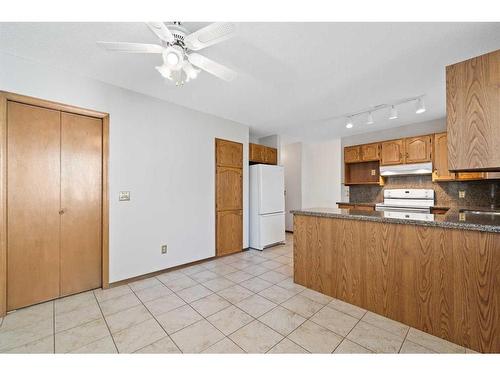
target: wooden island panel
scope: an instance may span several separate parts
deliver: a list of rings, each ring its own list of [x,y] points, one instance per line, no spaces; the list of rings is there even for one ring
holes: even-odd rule
[[[500,353],[500,234],[456,229],[310,216],[295,214],[294,223],[294,281],[309,288],[377,313],[442,338],[481,352]]]

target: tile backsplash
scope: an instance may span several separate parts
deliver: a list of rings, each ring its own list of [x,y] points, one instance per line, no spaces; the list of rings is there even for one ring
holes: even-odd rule
[[[383,201],[383,189],[410,188],[421,188],[434,189],[435,193],[435,204],[452,207],[457,206],[500,206],[500,180],[460,181],[433,183],[430,174],[423,176],[395,176],[386,178],[386,182],[384,186],[357,185],[350,186],[350,202],[379,202]],[[459,191],[465,191],[465,197],[459,199]]]

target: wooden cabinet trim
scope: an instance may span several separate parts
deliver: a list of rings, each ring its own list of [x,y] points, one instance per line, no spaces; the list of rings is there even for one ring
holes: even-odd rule
[[[0,317],[6,315],[7,309],[7,244],[6,240],[7,234],[7,201],[7,162],[6,158],[7,132],[7,102],[11,101],[80,115],[98,118],[102,119],[103,125],[102,139],[103,145],[102,150],[103,154],[102,159],[103,166],[102,171],[102,228],[101,232],[102,254],[102,288],[109,288],[109,215],[108,186],[109,142],[109,114],[101,112],[69,105],[4,91],[0,91],[0,193],[0,301]]]

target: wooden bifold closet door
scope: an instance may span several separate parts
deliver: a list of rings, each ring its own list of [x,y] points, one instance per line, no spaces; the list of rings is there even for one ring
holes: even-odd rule
[[[101,242],[102,199],[102,119],[82,116],[25,104],[9,101],[7,109],[8,118],[7,123],[7,311],[101,286],[102,253]]]

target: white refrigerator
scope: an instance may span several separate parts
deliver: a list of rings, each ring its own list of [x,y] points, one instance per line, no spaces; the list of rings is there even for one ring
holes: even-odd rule
[[[250,166],[250,247],[255,249],[262,250],[267,247],[285,242],[285,214],[284,179],[284,168],[281,166],[257,164]]]

